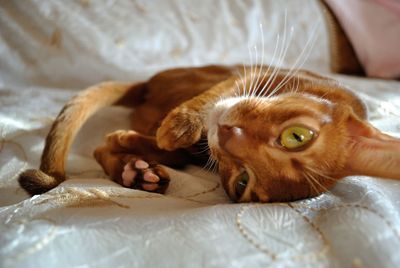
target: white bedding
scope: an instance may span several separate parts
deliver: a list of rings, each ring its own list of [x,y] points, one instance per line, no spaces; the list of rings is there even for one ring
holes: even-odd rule
[[[77,90],[104,80],[140,81],[168,67],[255,62],[255,53],[249,56],[248,48],[257,45],[259,62],[261,51],[261,38],[259,23],[263,24],[265,43],[265,63],[271,62],[278,32],[282,41],[286,14],[287,28],[294,27],[289,49],[281,65],[292,66],[316,28],[316,37],[304,67],[329,75],[328,41],[323,19],[317,1],[229,0],[181,1],[177,0],[129,1],[83,1],[28,0],[24,1],[0,1],[0,267],[303,267],[397,267],[400,262],[400,182],[367,177],[348,177],[336,185],[332,191],[315,198],[287,204],[233,204],[228,200],[215,175],[194,167],[181,171],[171,170],[173,180],[165,196],[123,188],[107,179],[92,157],[93,149],[100,144],[105,134],[114,130],[128,127],[128,109],[107,108],[91,119],[83,128],[69,156],[67,172],[70,179],[50,192],[30,198],[19,188],[16,180],[19,172],[27,168],[37,168],[47,131],[61,107]],[[335,77],[356,91],[369,106],[371,122],[380,129],[400,137],[400,82],[336,76]]]

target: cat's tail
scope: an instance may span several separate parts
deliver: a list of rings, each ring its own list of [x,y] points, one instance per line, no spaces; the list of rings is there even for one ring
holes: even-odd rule
[[[25,171],[20,175],[18,180],[20,185],[31,195],[40,194],[52,189],[65,180],[65,164],[69,150],[77,133],[88,118],[101,108],[113,105],[120,105],[133,107],[143,102],[146,89],[146,83],[140,83],[134,84],[115,82],[104,82],[81,91],[64,106],[54,122],[46,138],[45,145],[42,156],[39,170],[30,169]]]

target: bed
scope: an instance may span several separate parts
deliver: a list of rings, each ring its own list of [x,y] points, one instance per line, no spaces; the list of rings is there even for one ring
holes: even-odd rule
[[[116,107],[106,108],[89,120],[80,132],[69,155],[67,167],[68,180],[48,193],[30,197],[17,185],[18,174],[27,168],[37,168],[47,132],[63,104],[79,90],[104,80],[140,81],[148,78],[156,72],[170,67],[212,64],[260,63],[264,46],[264,62],[289,67],[295,65],[338,79],[359,95],[366,102],[372,124],[389,134],[400,137],[400,81],[384,80],[335,74],[331,72],[328,28],[319,1],[215,0],[93,1],[85,0],[77,1],[26,0],[26,1],[0,1],[0,267],[289,267],[398,267],[400,260],[400,181],[367,177],[348,177],[341,181],[329,192],[314,198],[288,203],[256,204],[234,204],[227,198],[216,175],[204,169],[192,166],[182,170],[170,170],[172,181],[165,196],[124,188],[109,180],[92,156],[93,149],[102,143],[104,135],[114,130],[128,128],[130,110]],[[278,39],[283,40],[286,31],[286,56],[279,61],[272,55]]]

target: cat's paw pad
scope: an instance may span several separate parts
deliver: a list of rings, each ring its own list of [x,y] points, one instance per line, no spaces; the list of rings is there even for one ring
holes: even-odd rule
[[[203,125],[201,120],[200,115],[193,111],[189,111],[188,109],[176,109],[168,114],[157,131],[156,136],[157,144],[160,149],[171,151],[181,148],[185,148],[189,147],[195,143],[200,140],[203,129]]]
[[[125,165],[122,174],[122,182],[123,186],[130,188],[142,190],[150,192],[165,193],[170,181],[168,173],[159,165],[155,163],[149,163],[143,160],[139,159],[133,159]]]

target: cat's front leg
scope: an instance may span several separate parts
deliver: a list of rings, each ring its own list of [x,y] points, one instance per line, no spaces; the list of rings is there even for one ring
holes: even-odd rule
[[[205,92],[182,104],[169,113],[162,122],[156,134],[157,146],[162,149],[172,151],[181,148],[187,148],[196,143],[200,140],[202,135],[207,131],[205,127],[205,119],[212,108],[217,101],[227,97],[235,95],[237,92],[236,83],[237,77],[233,75],[232,77],[214,86]]]
[[[185,105],[181,105],[170,112],[162,122],[156,134],[157,144],[160,149],[171,151],[181,148],[187,148],[199,141],[201,137],[202,133],[204,129],[204,125],[203,120],[201,114],[198,110],[190,108]]]

